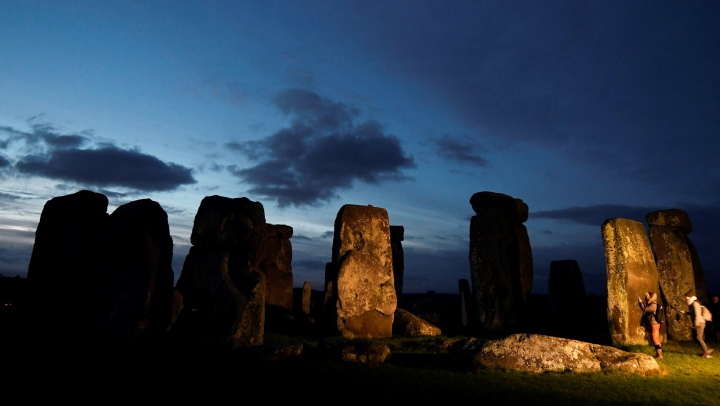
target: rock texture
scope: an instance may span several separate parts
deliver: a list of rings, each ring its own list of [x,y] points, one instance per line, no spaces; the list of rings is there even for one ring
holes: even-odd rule
[[[587,312],[586,293],[580,268],[576,260],[551,261],[548,283],[549,303],[549,315],[553,330],[563,334],[573,334],[582,333],[586,328]]]
[[[234,347],[263,345],[266,282],[259,263],[265,258],[267,241],[264,209],[261,203],[244,198],[233,199],[219,196],[208,196],[203,199],[196,215],[191,238],[192,246],[184,264],[177,286],[184,299],[184,308],[174,329],[179,333],[205,344]]]
[[[332,256],[332,262],[326,268],[326,308],[332,327],[347,337],[390,337],[392,333],[393,315],[398,304],[394,284],[389,222],[387,210],[370,206],[345,205],[339,210],[335,223]]]
[[[387,345],[367,340],[347,340],[339,338],[328,337],[321,340],[316,347],[317,352],[321,355],[327,358],[340,361],[373,364],[378,364],[387,361],[391,356],[391,351]]]
[[[173,242],[170,235],[167,214],[158,203],[148,199],[142,199],[119,206],[110,216],[104,240],[105,254],[97,273],[97,290],[98,294],[97,315],[98,331],[101,336],[109,340],[120,342],[132,342],[138,339],[144,334],[159,334],[167,329],[172,319],[174,274],[172,268]]]
[[[529,299],[533,280],[532,254],[526,227],[522,224],[528,219],[528,207],[523,201],[504,194],[489,192],[480,192],[473,195],[470,200],[473,209],[477,214],[471,218],[470,233],[470,253],[471,277],[480,327],[487,330],[508,330],[524,325],[525,307]]]
[[[293,291],[292,256],[292,246],[290,240],[293,233],[293,228],[285,225],[277,225],[267,224],[266,227],[267,239],[268,237],[265,256],[259,265],[265,274],[266,282],[266,305],[279,306],[292,311]]]
[[[404,240],[404,226],[394,226],[390,225],[390,232],[392,256],[393,271],[394,279],[394,285],[397,299],[402,298],[402,294],[404,275],[404,254],[402,244],[403,239]]]
[[[93,307],[87,304],[95,302],[96,282],[98,266],[103,257],[102,237],[106,229],[108,218],[107,210],[108,200],[105,195],[84,190],[74,194],[52,198],[44,206],[36,232],[35,241],[28,270],[25,306],[23,316],[28,330],[32,336],[45,335],[49,331],[53,332],[53,341],[86,337],[92,334]]]
[[[534,334],[515,334],[503,339],[487,341],[474,357],[475,364],[482,367],[531,372],[535,373],[554,372],[571,372],[580,373],[604,371],[610,370],[615,371],[649,374],[657,372],[659,367],[655,359],[651,355],[626,352],[613,347],[593,344],[585,342]]]
[[[643,224],[632,220],[616,218],[606,220],[601,227],[605,253],[607,276],[608,298],[608,321],[612,340],[615,345],[646,345],[651,343],[650,331],[644,324],[643,312],[638,305],[638,297],[645,297],[646,292],[659,292],[658,274],[655,262]]]
[[[674,209],[651,212],[646,215],[646,219],[649,225],[650,235],[656,256],[659,281],[666,304],[667,334],[677,340],[692,340],[692,322],[691,318],[681,314],[688,309],[685,300],[685,294],[692,291],[704,304],[707,300],[696,293],[704,294],[704,275],[697,259],[698,269],[695,269],[692,246],[687,235],[692,231],[692,226],[686,213],[681,210]],[[703,281],[699,290],[695,279],[698,273]]]
[[[397,308],[395,311],[393,327],[393,333],[411,337],[428,336],[435,336],[441,334],[441,330],[439,328],[423,319],[401,308]]]

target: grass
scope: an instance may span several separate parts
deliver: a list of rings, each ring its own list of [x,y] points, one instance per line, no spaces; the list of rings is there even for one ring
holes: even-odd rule
[[[699,356],[699,344],[692,342],[667,342],[664,347],[664,360],[659,361],[660,372],[651,376],[613,372],[584,374],[564,373],[531,374],[477,369],[448,353],[446,344],[466,337],[395,338],[380,340],[392,349],[392,358],[384,364],[370,365],[329,361],[318,356],[312,351],[318,339],[267,333],[265,342],[269,344],[291,341],[305,342],[307,351],[300,357],[271,362],[262,359],[257,348],[228,351],[189,351],[179,348],[159,350],[151,349],[122,354],[93,353],[82,356],[65,348],[48,348],[40,355],[31,356],[6,350],[1,364],[0,388],[7,399],[18,389],[26,400],[47,396],[57,401],[64,400],[103,402],[113,399],[172,401],[200,401],[204,404],[225,403],[228,397],[238,403],[264,403],[283,402],[325,404],[407,402],[472,402],[479,405],[510,404],[537,405],[720,405],[720,350],[717,358],[704,359]],[[626,350],[654,355],[652,346],[631,346]],[[93,393],[103,393],[98,399]]]

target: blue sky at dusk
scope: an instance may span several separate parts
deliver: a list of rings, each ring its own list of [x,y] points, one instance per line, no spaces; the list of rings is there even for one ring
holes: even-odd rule
[[[560,2],[528,1],[105,1],[0,1],[0,274],[25,276],[42,207],[48,199],[88,188],[108,195],[111,212],[122,203],[151,197],[167,211],[175,247],[173,264],[176,280],[180,275],[195,214],[204,196],[246,197],[263,203],[268,223],[292,226],[294,285],[308,281],[321,290],[325,263],[330,260],[334,219],[342,204],[367,204],[388,209],[391,224],[405,226],[405,292],[457,292],[457,279],[470,277],[468,251],[472,193],[490,190],[522,199],[531,208],[527,226],[533,253],[535,276],[533,293],[547,293],[547,277],[551,260],[577,259],[589,293],[606,295],[604,258],[600,227],[605,219],[619,217],[643,221],[646,212],[674,208],[686,210],[693,224],[692,238],[703,264],[710,292],[720,292],[720,166],[720,2],[610,1]]]

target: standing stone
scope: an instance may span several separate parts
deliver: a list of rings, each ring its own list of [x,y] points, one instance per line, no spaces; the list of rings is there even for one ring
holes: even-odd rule
[[[260,265],[265,275],[266,281],[266,305],[270,305],[282,307],[292,311],[293,286],[292,261],[292,246],[290,240],[293,233],[293,228],[285,225],[278,225],[266,224],[268,240],[266,250],[266,254]]]
[[[704,303],[697,292],[704,291],[704,276],[697,260],[698,269],[695,269],[694,257],[696,255],[687,235],[692,231],[692,226],[686,213],[682,210],[672,209],[647,213],[646,218],[649,225],[650,235],[657,259],[657,269],[659,276],[659,281],[666,304],[667,333],[675,340],[692,340],[692,319],[682,313],[687,310],[685,294],[690,291]],[[700,290],[696,280],[698,277],[702,280]]]
[[[149,199],[142,199],[119,206],[110,216],[104,240],[105,254],[97,275],[98,291],[97,315],[98,331],[101,337],[118,343],[133,342],[142,336],[156,334],[166,331],[172,319],[174,274],[172,269],[173,241],[170,235],[167,214],[158,203]]]
[[[46,337],[52,333],[52,341],[64,340],[72,341],[87,337],[91,334],[94,317],[92,304],[95,300],[97,271],[98,265],[102,258],[103,247],[101,239],[109,217],[107,213],[108,200],[105,195],[84,190],[73,194],[52,198],[44,206],[36,232],[32,254],[28,269],[26,294],[23,317],[28,331],[32,338]]]
[[[551,261],[548,283],[549,303],[549,315],[555,331],[572,334],[582,332],[586,328],[585,322],[587,315],[586,293],[582,276],[578,263],[574,260],[564,260],[560,261]]]
[[[208,196],[203,199],[196,215],[191,238],[192,246],[184,264],[177,286],[184,299],[184,307],[176,326],[180,333],[198,339],[201,343],[231,347],[254,346],[263,344],[266,283],[260,264],[266,253],[267,239],[263,204],[244,198],[233,199],[219,196]]]
[[[333,322],[332,326],[348,337],[391,337],[394,314],[397,304],[394,282],[389,220],[385,209],[370,206],[344,205],[339,211],[335,222],[332,255],[332,262],[326,269],[326,283],[331,290],[329,299],[326,303]]]
[[[390,232],[392,255],[394,284],[398,300],[402,297],[402,293],[404,273],[404,254],[402,244],[403,239],[404,240],[404,226],[394,226],[390,225]]]
[[[307,315],[310,315],[311,311],[312,298],[311,283],[309,282],[304,282],[303,286],[302,295],[302,312]]]
[[[471,277],[480,326],[486,330],[506,330],[522,326],[524,322],[527,303],[530,297],[533,279],[532,253],[526,228],[522,223],[528,219],[528,207],[523,201],[504,194],[489,192],[478,192],[471,197],[470,202],[477,215],[472,217],[470,229],[470,253]]]
[[[472,300],[470,286],[469,281],[465,279],[459,279],[459,290],[461,305],[461,326],[465,328],[469,326],[469,322],[471,318],[469,314],[472,314]]]
[[[608,300],[608,322],[612,340],[615,345],[646,345],[651,342],[650,329],[645,326],[643,320],[643,313],[638,304],[638,297],[644,298],[646,292],[659,292],[658,272],[644,227],[642,223],[627,219],[616,218],[606,220],[601,227],[605,253],[607,276]]]

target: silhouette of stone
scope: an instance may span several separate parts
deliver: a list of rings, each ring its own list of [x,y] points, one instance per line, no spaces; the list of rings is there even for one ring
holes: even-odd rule
[[[143,335],[158,334],[167,330],[172,318],[174,274],[172,268],[173,242],[170,235],[167,214],[158,203],[149,199],[142,199],[119,206],[110,216],[103,241],[105,252],[96,275],[98,299],[96,303],[98,331],[103,338],[120,343],[134,342]]]
[[[169,329],[172,329],[173,324],[174,325],[183,309],[184,304],[182,295],[179,290],[175,289],[173,290],[172,313]]]
[[[699,290],[696,281],[698,275],[702,280],[701,285],[704,292],[704,274],[697,258],[698,270],[695,269],[693,258],[695,254],[687,235],[692,231],[692,226],[688,217],[684,211],[676,209],[651,212],[646,215],[652,242],[655,251],[660,285],[666,304],[667,333],[675,340],[692,340],[692,319],[682,313],[687,310],[685,295],[688,291],[695,293]]]
[[[404,226],[394,226],[390,225],[390,234],[392,254],[393,271],[394,279],[394,283],[397,299],[401,298],[404,278],[404,254],[402,244],[403,239],[404,240]]]
[[[97,270],[97,266],[102,256],[102,237],[108,218],[107,210],[108,200],[104,195],[84,190],[73,194],[52,198],[44,206],[36,232],[35,242],[28,270],[25,306],[23,316],[31,335],[53,330],[54,339],[73,341],[79,337],[88,337],[92,331],[93,307],[87,305],[95,300]]]
[[[394,285],[389,219],[385,209],[370,206],[344,205],[339,211],[335,222],[332,255],[332,263],[326,267],[326,293],[328,297],[326,301],[327,311],[332,327],[347,337],[390,337],[397,300]]]
[[[528,207],[523,201],[504,194],[489,192],[478,192],[471,197],[470,202],[477,215],[472,217],[470,229],[470,259],[472,283],[480,327],[487,330],[507,330],[524,325],[525,309],[532,288],[533,276],[532,254],[526,228],[522,223],[528,219]]]
[[[378,364],[387,361],[391,356],[391,351],[387,345],[368,340],[348,340],[336,337],[329,337],[321,340],[316,347],[317,352],[322,356],[330,359],[347,362],[352,362],[372,364]]]
[[[459,279],[459,290],[461,305],[461,312],[460,319],[462,327],[466,328],[469,326],[470,314],[472,314],[472,300],[470,286],[469,281],[465,279]]]
[[[514,334],[505,338],[484,343],[474,357],[475,366],[487,368],[522,371],[535,373],[558,372],[564,373],[569,372],[581,373],[607,371],[633,372],[643,374],[657,372],[660,368],[657,362],[651,355],[627,352],[613,347],[594,344],[580,341],[535,334]]]
[[[302,295],[302,302],[301,300],[302,308],[302,312],[307,315],[310,315],[311,311],[312,298],[311,282],[304,282],[303,286]]]
[[[267,241],[265,217],[263,205],[243,197],[234,199],[218,196],[208,196],[203,199],[196,215],[191,238],[192,246],[186,258],[177,286],[184,298],[184,307],[176,326],[180,333],[203,344],[218,345],[231,347],[254,346],[263,344],[266,287],[265,276],[259,264],[265,258]]]
[[[267,240],[266,254],[260,264],[261,268],[265,274],[266,282],[266,305],[280,306],[286,309],[292,310],[293,289],[292,258],[292,246],[290,241],[293,231],[292,227],[284,225],[278,225],[266,224],[268,241]]]
[[[564,260],[560,261],[551,261],[548,283],[549,303],[549,312],[550,322],[554,330],[563,334],[569,334],[573,335],[584,332],[587,326],[585,324],[587,307],[586,302],[586,293],[582,276],[578,263],[574,260]]]
[[[441,330],[437,327],[423,319],[401,308],[396,308],[394,317],[393,328],[394,333],[411,337],[428,336],[435,336],[441,334]]]
[[[650,331],[643,323],[643,313],[638,304],[638,297],[645,297],[646,292],[659,292],[658,274],[648,238],[642,223],[626,219],[617,218],[606,220],[601,227],[605,253],[607,276],[608,298],[608,317],[609,327],[613,344],[618,345],[646,345],[651,342]]]

